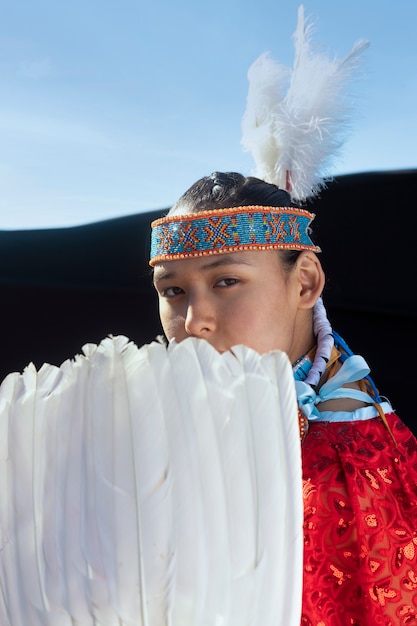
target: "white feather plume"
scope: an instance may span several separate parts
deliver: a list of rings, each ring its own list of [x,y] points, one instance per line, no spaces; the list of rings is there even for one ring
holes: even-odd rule
[[[302,201],[316,194],[324,187],[334,161],[346,139],[352,114],[352,99],[347,97],[346,88],[358,67],[363,52],[368,46],[368,42],[361,40],[356,43],[349,54],[343,59],[330,58],[322,53],[313,51],[311,43],[312,25],[305,21],[303,5],[299,8],[297,28],[294,34],[295,58],[292,70],[283,67],[265,53],[254,62],[248,71],[249,88],[246,108],[242,122],[242,147],[252,153],[256,168],[253,175],[287,190],[294,200]]]
[[[45,365],[38,371],[31,365],[21,374],[11,374],[0,386],[0,622],[2,626],[236,626],[299,626],[301,609],[302,541],[301,457],[294,383],[288,358],[280,351],[261,356],[242,345],[220,356],[206,341],[191,339],[166,347],[155,342],[139,349],[122,336],[84,347],[84,354],[58,367]]]

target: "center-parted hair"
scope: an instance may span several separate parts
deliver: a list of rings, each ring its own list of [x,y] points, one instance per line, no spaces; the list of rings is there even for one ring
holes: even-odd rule
[[[176,213],[197,213],[201,211],[254,205],[280,207],[296,207],[297,205],[291,202],[290,194],[274,185],[254,177],[246,177],[239,173],[233,172],[214,172],[209,176],[199,179],[182,195],[169,212],[169,215]]]

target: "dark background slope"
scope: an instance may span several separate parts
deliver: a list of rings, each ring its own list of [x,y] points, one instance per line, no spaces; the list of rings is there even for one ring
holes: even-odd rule
[[[30,360],[39,366],[45,361],[57,364],[79,352],[83,343],[99,341],[108,334],[124,334],[140,345],[151,340],[161,332],[148,262],[150,222],[167,211],[154,211],[71,228],[25,231],[0,231],[0,281],[2,297],[1,317],[3,333],[0,360],[0,380],[10,371],[22,370]],[[368,360],[379,390],[389,398],[404,420],[417,432],[417,419],[412,401],[415,372],[413,367],[417,345],[416,251],[417,245],[417,223],[415,201],[417,194],[417,170],[395,172],[365,173],[337,177],[310,209],[317,214],[314,224],[315,240],[324,249],[321,257],[327,276],[325,302],[333,325],[352,347]]]

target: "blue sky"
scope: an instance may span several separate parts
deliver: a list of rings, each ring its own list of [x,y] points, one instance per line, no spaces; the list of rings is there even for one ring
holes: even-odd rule
[[[198,0],[0,0],[0,228],[30,228],[68,226],[170,206],[195,180],[215,170],[236,170],[250,175],[254,163],[240,146],[241,124],[247,93],[247,69],[262,52],[269,51],[276,60],[291,66],[293,59],[292,35],[295,30],[299,0],[218,0],[202,2]],[[312,0],[304,2],[305,12],[315,20],[315,43],[336,56],[344,56],[358,38],[370,40],[362,77],[354,86],[358,105],[353,132],[333,173],[417,168],[417,2],[413,0]]]

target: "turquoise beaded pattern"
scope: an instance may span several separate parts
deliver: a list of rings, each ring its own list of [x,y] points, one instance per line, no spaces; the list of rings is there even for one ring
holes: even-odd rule
[[[268,207],[251,206],[226,209],[220,209],[185,215],[174,215],[158,219],[152,223],[150,266],[164,260],[172,260],[247,250],[287,249],[294,250],[311,250],[319,253],[319,248],[313,244],[309,236],[309,226],[315,215],[303,209],[288,207]]]

